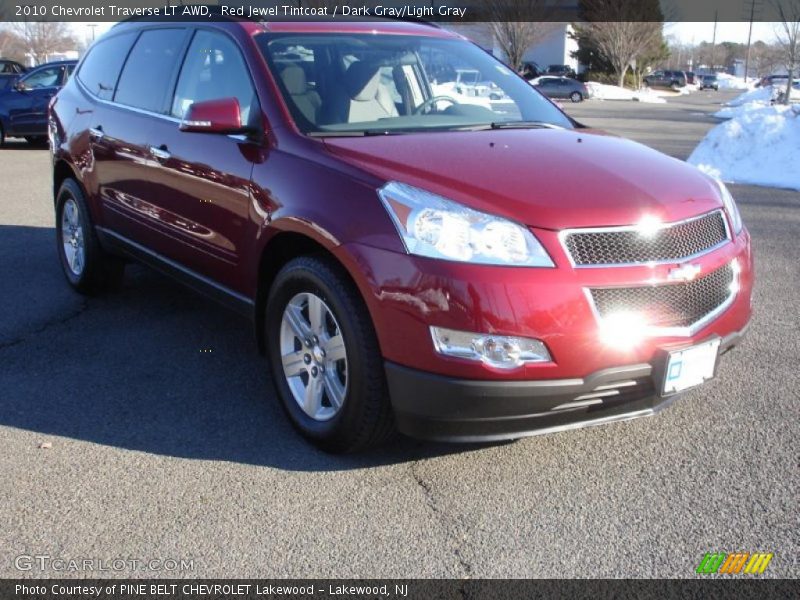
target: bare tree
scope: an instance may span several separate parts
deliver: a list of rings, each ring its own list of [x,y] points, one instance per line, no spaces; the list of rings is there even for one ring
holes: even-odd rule
[[[545,21],[530,21],[534,17],[546,20],[549,9],[549,0],[483,0],[481,3],[485,10],[495,39],[500,49],[506,57],[507,64],[518,71],[522,71],[525,52],[561,24]]]
[[[620,2],[616,0],[581,0],[582,15],[586,22],[576,27],[597,49],[612,66],[620,87],[624,85],[625,76],[632,63],[655,45],[660,43],[662,37],[663,17],[657,2]]]
[[[10,24],[12,32],[21,40],[27,54],[31,56],[37,64],[47,60],[48,55],[70,49],[75,46],[75,41],[68,23],[64,22],[14,22]]]
[[[788,78],[786,90],[782,100],[784,104],[790,104],[794,76],[800,66],[800,0],[773,0],[773,4],[777,12],[779,19],[776,31],[781,57],[788,71]]]

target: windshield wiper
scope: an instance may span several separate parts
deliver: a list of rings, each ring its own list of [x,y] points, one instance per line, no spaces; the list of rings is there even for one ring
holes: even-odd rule
[[[354,137],[377,136],[399,135],[408,132],[404,131],[383,130],[377,129],[372,129],[370,130],[344,131],[316,131],[308,132],[307,135],[311,137]]]
[[[535,128],[556,129],[562,129],[559,126],[549,123],[541,121],[500,121],[498,122],[492,122],[490,125],[491,129],[531,129]]]

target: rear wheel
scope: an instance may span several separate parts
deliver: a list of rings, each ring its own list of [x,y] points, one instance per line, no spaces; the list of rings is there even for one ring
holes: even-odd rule
[[[671,84],[671,89],[676,92],[680,91],[681,87],[680,83],[676,81],[673,81]]]
[[[69,283],[78,291],[84,294],[93,294],[105,289],[116,286],[120,283],[124,273],[124,262],[120,259],[104,252],[97,239],[86,200],[80,187],[74,179],[67,179],[62,185],[57,197],[56,208],[56,228],[58,251],[64,273]]]
[[[270,292],[266,307],[265,334],[272,375],[280,401],[295,428],[314,444],[327,451],[339,453],[360,450],[380,443],[394,432],[393,421],[385,379],[383,361],[366,307],[356,289],[336,263],[323,257],[302,257],[290,261],[278,274]]]
[[[574,103],[578,103],[582,101],[583,99],[583,95],[579,92],[575,92],[571,93],[570,98],[570,100]]]

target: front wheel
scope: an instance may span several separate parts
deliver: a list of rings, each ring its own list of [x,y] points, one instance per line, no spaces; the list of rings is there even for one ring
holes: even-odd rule
[[[570,100],[574,103],[578,103],[582,101],[583,99],[583,95],[579,92],[572,92],[570,96]]]
[[[385,378],[383,361],[372,324],[363,301],[346,274],[335,262],[324,257],[308,256],[292,260],[278,273],[266,304],[265,335],[272,376],[280,402],[295,428],[305,437],[323,450],[339,453],[357,451],[377,444],[388,438],[395,431]]]

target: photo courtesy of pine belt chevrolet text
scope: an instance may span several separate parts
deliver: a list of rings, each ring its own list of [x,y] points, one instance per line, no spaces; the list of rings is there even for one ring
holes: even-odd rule
[[[287,418],[304,437],[329,452],[353,452],[376,445],[398,432],[423,439],[472,442],[509,439],[651,415],[714,376],[723,355],[739,342],[750,320],[753,271],[750,238],[726,185],[689,165],[641,145],[581,125],[504,64],[458,34],[424,23],[319,21],[267,23],[244,21],[158,22],[138,19],[117,24],[95,42],[50,105],[47,133],[52,151],[54,205],[59,256],[67,281],[81,293],[95,294],[118,284],[129,261],[141,261],[250,317],[273,385]],[[469,94],[444,73],[475,81]]]

